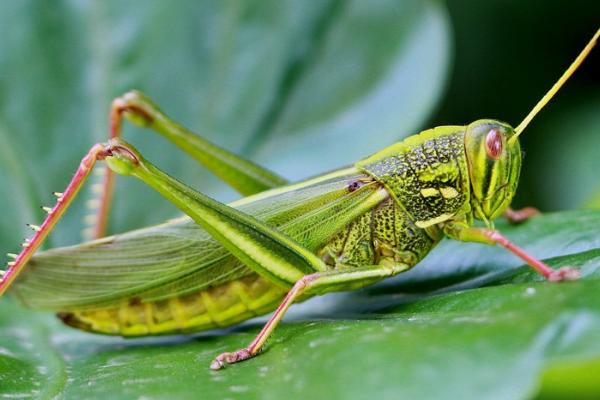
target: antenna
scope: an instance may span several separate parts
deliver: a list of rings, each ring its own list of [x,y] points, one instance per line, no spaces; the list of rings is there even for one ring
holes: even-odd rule
[[[515,134],[510,140],[515,140],[522,132],[536,115],[553,97],[576,70],[587,56],[595,45],[600,35],[600,29],[598,29],[592,38],[574,61],[553,86],[535,106],[524,119],[515,129]]]

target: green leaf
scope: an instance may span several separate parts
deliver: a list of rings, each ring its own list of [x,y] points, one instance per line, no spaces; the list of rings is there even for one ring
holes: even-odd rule
[[[53,316],[24,310],[5,300],[0,309],[0,381],[3,394],[14,397],[105,398],[219,398],[318,398],[326,394],[334,398],[525,398],[537,394],[550,399],[571,389],[581,396],[592,396],[599,391],[600,343],[597,339],[600,325],[600,211],[579,211],[544,215],[516,227],[500,224],[500,229],[531,253],[547,260],[554,268],[567,265],[581,268],[584,278],[576,282],[553,284],[545,282],[500,248],[446,241],[414,270],[381,284],[354,293],[326,295],[295,306],[261,356],[218,372],[208,370],[208,364],[215,355],[247,345],[263,323],[255,321],[227,331],[177,337],[128,340],[84,333],[64,327]]]

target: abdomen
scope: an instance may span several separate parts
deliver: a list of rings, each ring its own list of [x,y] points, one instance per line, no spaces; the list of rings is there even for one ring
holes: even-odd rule
[[[66,324],[82,330],[113,335],[135,336],[180,333],[205,330],[233,325],[256,316],[264,314],[275,309],[286,294],[286,290],[275,285],[255,273],[245,277],[210,288],[162,300],[143,302],[134,298],[119,306],[61,313],[57,314]]]

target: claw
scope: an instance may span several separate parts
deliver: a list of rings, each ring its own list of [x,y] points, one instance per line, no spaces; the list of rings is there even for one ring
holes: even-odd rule
[[[214,359],[210,366],[210,369],[215,371],[224,368],[225,364],[220,360],[218,359]]]
[[[573,268],[567,267],[563,267],[557,270],[556,270],[549,275],[547,279],[551,282],[557,282],[575,280],[579,279],[581,275],[579,270]]]
[[[219,370],[223,368],[228,364],[236,363],[250,358],[254,356],[249,349],[245,348],[232,353],[226,352],[221,354],[217,357],[213,361],[209,367],[213,370]]]
[[[7,256],[12,259],[16,259],[18,256],[17,254],[13,253],[7,253]]]
[[[41,209],[44,210],[47,214],[51,214],[52,210],[52,208],[44,206],[42,206]]]
[[[535,216],[540,215],[540,211],[535,208],[531,207],[526,207],[518,210],[514,210],[511,208],[507,209],[504,214],[510,224],[519,224],[526,221]]]

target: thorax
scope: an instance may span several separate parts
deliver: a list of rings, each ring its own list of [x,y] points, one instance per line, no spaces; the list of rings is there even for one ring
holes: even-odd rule
[[[469,199],[470,185],[467,162],[464,146],[464,136],[465,128],[461,126],[444,126],[427,130],[389,147],[378,153],[357,163],[358,168],[378,181],[388,189],[393,199],[406,211],[417,227],[426,228],[457,217],[472,219]]]

